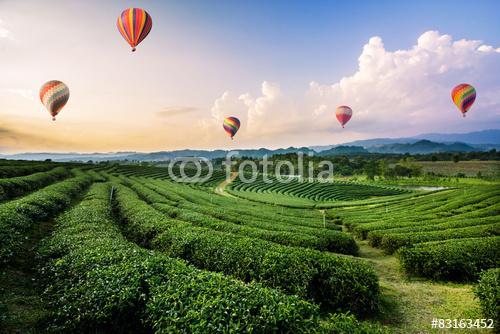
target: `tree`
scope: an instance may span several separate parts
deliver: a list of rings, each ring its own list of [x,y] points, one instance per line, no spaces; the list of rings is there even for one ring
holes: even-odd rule
[[[433,161],[431,162],[436,162],[438,159],[436,155],[432,155],[431,159]]]
[[[454,154],[453,156],[453,160],[456,164],[457,163],[460,161],[460,155],[458,154]]]
[[[369,160],[371,161],[366,162],[364,166],[364,171],[369,179],[372,180],[374,180],[376,175],[379,175],[379,172],[380,170],[378,162],[374,160]]]

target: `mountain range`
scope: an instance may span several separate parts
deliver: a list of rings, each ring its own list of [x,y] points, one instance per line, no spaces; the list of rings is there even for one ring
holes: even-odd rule
[[[318,153],[324,156],[328,155],[374,153],[391,153],[402,154],[406,153],[419,154],[445,152],[459,152],[486,151],[492,149],[500,149],[500,129],[464,133],[450,134],[429,133],[412,137],[396,138],[379,138],[364,140],[360,140],[338,145],[315,146],[296,148],[292,147],[273,150],[263,148],[257,149],[242,149],[238,150],[240,158],[244,156],[258,158],[268,155],[302,152],[307,153]],[[203,157],[209,159],[224,158],[229,151],[223,150],[186,150],[163,151],[146,153],[136,152],[83,153],[36,153],[0,154],[0,158],[11,159],[36,160],[43,160],[50,159],[54,161],[114,161],[118,160],[139,161],[167,161],[175,158],[188,157]]]

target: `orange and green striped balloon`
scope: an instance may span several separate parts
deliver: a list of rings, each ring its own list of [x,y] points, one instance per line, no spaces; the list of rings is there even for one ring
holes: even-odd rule
[[[474,87],[468,84],[463,83],[456,86],[452,91],[451,96],[453,101],[460,111],[465,118],[466,112],[470,109],[476,98],[476,91]]]
[[[237,132],[240,127],[240,120],[235,117],[228,117],[226,118],[225,118],[223,123],[223,127],[227,134],[233,139],[234,136]]]
[[[152,20],[149,14],[145,10],[138,8],[128,8],[121,13],[117,20],[117,26],[119,31],[123,37],[129,44],[132,48],[132,52],[136,51],[136,46],[144,40],[151,30],[152,26]]]

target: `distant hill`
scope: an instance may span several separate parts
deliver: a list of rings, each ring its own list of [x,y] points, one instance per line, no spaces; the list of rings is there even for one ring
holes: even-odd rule
[[[338,145],[315,146],[298,148],[292,147],[273,150],[264,148],[256,149],[243,149],[237,150],[240,157],[261,158],[265,155],[271,156],[277,154],[283,154],[301,152],[307,153],[314,152],[319,152],[323,155],[355,154],[364,153],[394,153],[398,154],[413,153],[461,152],[480,151],[486,151],[492,149],[500,150],[500,129],[457,134],[445,134],[433,133],[404,138],[379,138],[364,140],[360,140]],[[162,151],[145,153],[137,152],[80,153],[23,153],[8,155],[0,154],[0,158],[32,160],[40,160],[51,159],[55,161],[87,161],[91,160],[95,162],[124,160],[133,161],[166,161],[181,157],[204,157],[208,159],[224,158],[229,151],[225,150],[187,150]]]
[[[91,160],[95,162],[104,161],[115,161],[119,160],[138,161],[167,161],[175,158],[190,157],[201,157],[209,159],[224,158],[229,151],[225,150],[188,150],[163,151],[146,153],[132,152],[108,153],[23,153],[8,155],[0,155],[0,158],[27,160],[41,160],[50,159],[54,161],[64,162],[71,161],[87,161]],[[272,150],[263,148],[257,149],[249,149],[233,150],[238,152],[240,157],[244,157],[261,158],[266,155],[270,156],[276,154],[281,154],[301,152],[306,154],[313,151],[309,148],[305,147],[299,148],[291,147],[287,148]]]
[[[412,137],[394,138],[378,138],[363,140],[359,140],[346,143],[340,145],[347,145],[361,146],[367,149],[384,145],[395,144],[410,144],[418,142],[420,140],[427,140],[442,143],[453,143],[458,142],[467,144],[475,148],[480,151],[487,150],[494,148],[500,148],[500,129],[494,129],[490,130],[486,130],[466,133],[445,134],[435,133],[424,134]],[[311,146],[311,148],[318,152],[330,149],[339,145],[327,145],[323,146]]]
[[[460,142],[470,144],[491,144],[500,145],[500,129],[492,130],[486,130],[466,133],[444,134],[435,133],[423,134],[412,138],[419,139],[425,139],[430,140],[436,142]]]
[[[445,143],[438,143],[427,140],[420,140],[413,143],[403,143],[391,144],[376,146],[368,148],[368,152],[379,153],[390,153],[403,154],[407,153],[414,154],[423,154],[445,152],[469,152],[476,151],[476,148],[473,147],[464,143],[460,143],[458,142],[449,144]]]
[[[361,146],[346,146],[342,145],[330,149],[328,150],[321,151],[319,154],[323,156],[340,155],[358,154],[363,153],[368,153],[370,152],[363,147]]]

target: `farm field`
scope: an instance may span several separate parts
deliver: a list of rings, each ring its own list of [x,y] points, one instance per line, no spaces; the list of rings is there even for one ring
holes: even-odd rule
[[[273,177],[268,177],[271,182],[265,182],[262,178],[250,183],[247,183],[238,178],[229,187],[228,192],[238,197],[278,204],[287,205],[293,205],[314,206],[319,203],[337,201],[351,201],[388,196],[400,195],[408,192],[407,190],[391,186],[383,186],[371,184],[366,184],[344,181],[332,181],[324,182],[304,180],[300,180],[296,178],[290,178],[284,183],[279,182]]]
[[[500,259],[500,189],[498,181],[469,179],[450,188],[447,182],[435,181],[435,186],[446,184],[446,190],[420,191],[381,182],[288,183],[282,187],[256,182],[247,185],[236,179],[224,182],[225,174],[219,172],[203,183],[176,183],[162,167],[12,162],[0,160],[0,284],[0,332],[13,333],[53,332],[190,333],[432,333],[431,318],[499,318],[490,291],[497,291]]]
[[[500,176],[500,161],[461,161],[457,162],[449,161],[420,161],[418,162],[422,167],[422,171],[425,173],[431,172],[436,174],[448,176],[455,176],[460,173],[465,174],[463,175],[474,177],[480,172],[483,176]]]

